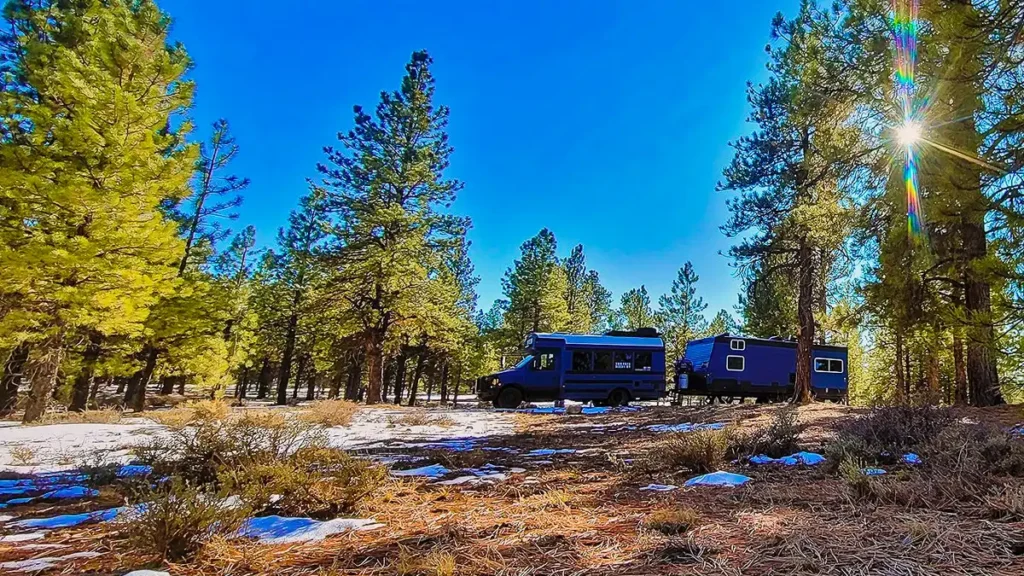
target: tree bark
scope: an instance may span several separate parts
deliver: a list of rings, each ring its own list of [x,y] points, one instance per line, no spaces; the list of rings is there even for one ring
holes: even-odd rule
[[[381,329],[372,329],[367,331],[366,342],[366,359],[368,374],[368,383],[366,393],[366,401],[367,405],[374,404],[381,402],[381,394],[383,382],[383,355],[384,337],[385,335]]]
[[[813,290],[813,267],[811,250],[806,239],[802,237],[798,251],[799,290],[798,295],[798,317],[799,321],[796,360],[796,376],[795,381],[793,403],[803,404],[811,402],[811,368],[814,337]]]
[[[266,399],[271,384],[272,372],[269,358],[264,357],[260,372],[258,376],[257,393],[257,399]]]
[[[964,355],[964,345],[958,329],[956,330],[953,337],[953,354],[955,378],[954,395],[954,403],[959,406],[965,406],[968,402],[968,382],[967,373]]]
[[[448,361],[447,360],[443,362],[441,369],[440,382],[440,399],[442,403],[446,403],[448,400],[448,389],[449,367]]]
[[[101,386],[110,384],[110,377],[103,379],[94,377],[92,386],[88,397],[87,406],[96,409],[98,405],[97,399],[98,391]]]
[[[461,362],[460,362],[457,369],[456,376],[454,382],[454,389],[453,406],[456,407],[458,406],[458,398],[461,381],[463,367]]]
[[[247,390],[249,382],[249,374],[250,370],[249,366],[244,366],[240,381],[237,387],[236,393],[236,397],[240,400],[245,400],[246,398]]]
[[[47,340],[40,348],[40,355],[29,363],[30,382],[30,388],[23,419],[23,423],[29,423],[39,420],[45,412],[50,395],[57,381],[61,363],[64,355],[63,337],[55,336]]]
[[[314,400],[315,396],[317,379],[315,371],[311,376],[307,376],[307,385],[306,400],[309,401]]]
[[[900,404],[904,404],[908,401],[905,396],[905,376],[903,364],[903,341],[902,330],[898,328],[895,332],[895,359],[894,366],[896,378],[896,395],[897,399]]]
[[[345,394],[345,400],[358,401],[362,376],[362,364],[357,356],[353,354],[350,362]]]
[[[144,367],[133,378],[133,383],[129,384],[129,389],[135,388],[132,391],[131,406],[135,412],[143,412],[145,408],[145,403],[146,391],[152,377],[155,367],[159,352],[155,347],[147,346],[148,350]]]
[[[87,407],[90,393],[95,375],[95,367],[101,353],[101,338],[99,334],[93,332],[89,337],[82,358],[82,367],[73,384],[72,396],[68,411],[77,412],[83,412]]]
[[[307,355],[303,354],[299,358],[295,381],[292,393],[292,399],[298,399],[298,392],[305,376],[306,362]]]
[[[976,406],[989,406],[1002,403],[995,354],[995,343],[991,304],[991,289],[989,283],[981,278],[981,274],[970,265],[971,261],[978,261],[984,258],[987,252],[987,242],[983,223],[966,222],[962,225],[964,248],[968,260],[965,277],[965,306],[968,320],[966,369],[970,392],[970,402]]]
[[[416,398],[418,391],[419,380],[421,378],[424,366],[426,351],[424,350],[418,354],[417,361],[414,371],[413,378],[410,389],[410,396],[408,402],[408,406],[415,406]]]
[[[0,415],[7,415],[14,411],[17,405],[19,388],[23,379],[24,369],[28,359],[30,347],[27,343],[22,343],[13,350],[4,365],[3,375],[0,379]]]
[[[402,397],[406,375],[406,365],[408,354],[407,346],[402,345],[397,361],[394,388],[394,405],[400,405]]]
[[[296,337],[298,316],[296,312],[293,311],[289,318],[286,336],[285,346],[282,357],[277,386],[277,393],[275,405],[283,405],[287,404],[287,391],[290,378],[292,359],[294,353]],[[297,306],[299,299],[299,294],[297,291],[293,299],[293,309]]]

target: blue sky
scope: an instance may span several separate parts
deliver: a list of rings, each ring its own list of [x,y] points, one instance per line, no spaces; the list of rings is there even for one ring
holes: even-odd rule
[[[762,79],[771,18],[777,10],[792,15],[797,0],[750,0],[694,3],[681,0],[613,1],[424,2],[371,0],[269,2],[258,0],[161,0],[158,4],[174,18],[173,39],[183,42],[195,62],[197,136],[206,136],[210,124],[219,117],[229,119],[242,150],[233,171],[252,180],[237,226],[256,224],[261,241],[269,244],[305,189],[305,178],[313,176],[324,145],[336,144],[336,133],[351,128],[353,103],[372,109],[380,91],[397,88],[411,52],[426,48],[435,59],[436,100],[451,107],[450,138],[455,150],[449,174],[466,182],[454,210],[473,219],[471,255],[480,279],[480,305],[486,308],[501,294],[500,278],[517,254],[520,244],[546,226],[555,233],[563,256],[577,243],[584,244],[589,266],[596,269],[617,300],[624,291],[645,283],[654,300],[669,289],[679,267],[690,259],[700,276],[699,290],[709,305],[709,318],[719,308],[733,309],[740,285],[722,252],[731,244],[717,229],[726,220],[725,196],[714,189],[731,155],[727,142],[747,132],[745,82]]]

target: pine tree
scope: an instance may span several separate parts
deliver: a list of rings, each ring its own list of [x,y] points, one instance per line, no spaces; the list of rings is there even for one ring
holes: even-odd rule
[[[373,117],[355,106],[355,128],[347,134],[338,134],[344,149],[325,148],[329,162],[319,167],[332,210],[339,216],[334,228],[335,258],[340,274],[335,280],[361,326],[368,373],[367,403],[379,403],[382,393],[385,347],[390,333],[414,316],[414,296],[430,284],[430,272],[437,268],[438,252],[461,240],[469,220],[441,212],[441,208],[450,206],[463,183],[443,177],[452,151],[446,131],[449,113],[448,107],[433,105],[434,81],[430,68],[432,60],[426,52],[414,52],[399,91],[383,93]]]
[[[521,256],[505,274],[502,283],[507,302],[503,322],[506,338],[505,346],[512,349],[519,348],[530,332],[554,332],[567,330],[572,320],[565,297],[568,283],[566,272],[558,265],[556,240],[553,233],[545,228],[532,238],[521,245]]]
[[[734,335],[740,333],[740,328],[737,322],[728,311],[721,309],[708,325],[704,335],[709,336],[715,336],[723,334],[729,334]]]
[[[623,320],[625,330],[633,330],[655,327],[660,324],[661,320],[651,307],[651,301],[645,286],[642,285],[639,289],[632,289],[621,296],[619,314]]]
[[[699,279],[693,268],[692,263],[688,261],[679,270],[669,293],[659,298],[659,313],[662,323],[662,330],[666,343],[666,355],[670,358],[681,358],[685,354],[686,344],[705,329],[706,321],[702,312],[708,307],[701,297],[697,296],[696,284]]]
[[[182,47],[167,45],[168,19],[149,1],[32,2],[15,0],[5,6],[2,43],[4,84],[0,96],[0,217],[3,226],[0,263],[6,277],[0,302],[6,302],[0,333],[32,344],[30,394],[24,421],[40,418],[69,346],[81,335],[95,333],[105,336],[140,334],[150,308],[171,285],[181,246],[172,223],[161,216],[160,205],[185,196],[196,151],[180,144],[190,127],[187,122],[172,125],[171,118],[190,107],[193,85],[182,78],[191,63]]]

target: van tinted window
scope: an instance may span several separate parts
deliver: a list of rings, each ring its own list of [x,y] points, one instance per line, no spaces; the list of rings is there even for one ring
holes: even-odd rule
[[[589,372],[591,369],[591,353],[587,351],[578,350],[573,352],[572,359],[572,370],[576,372]]]
[[[634,371],[641,371],[648,372],[652,370],[652,352],[636,352],[634,359]]]
[[[620,371],[625,371],[632,370],[633,366],[633,352],[617,351],[614,354],[614,369]]]
[[[613,370],[612,353],[609,351],[597,351],[594,355],[594,372],[608,372]]]

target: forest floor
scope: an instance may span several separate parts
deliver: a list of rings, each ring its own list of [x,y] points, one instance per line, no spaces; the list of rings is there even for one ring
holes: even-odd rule
[[[105,509],[124,503],[124,495],[103,488],[97,497],[32,503],[0,509],[0,573],[117,574],[148,567],[179,576],[245,574],[318,575],[591,574],[598,575],[703,574],[1024,574],[1024,485],[1016,478],[986,506],[986,500],[933,499],[899,505],[862,497],[834,466],[757,466],[739,461],[723,463],[723,470],[751,477],[743,487],[683,486],[696,472],[638,465],[655,459],[667,433],[657,426],[687,423],[723,423],[738,431],[766,426],[784,406],[743,405],[696,407],[653,407],[586,415],[510,413],[486,409],[362,408],[350,426],[331,428],[332,443],[400,470],[438,464],[446,469],[435,478],[391,476],[354,514],[383,524],[375,529],[336,534],[320,540],[267,544],[249,539],[215,539],[187,563],[163,563],[129,549],[115,521],[44,530],[11,528],[17,521]],[[0,423],[0,463],[8,479],[72,465],[65,452],[98,446],[126,462],[133,438],[162,433],[163,427],[143,418],[112,424],[67,424],[27,427]],[[863,415],[866,410],[829,404],[816,404],[799,408],[800,449],[823,452],[837,424]],[[1022,407],[958,410],[956,418],[1010,429],[1024,421]],[[486,466],[504,473],[477,482],[459,470]],[[890,465],[886,483],[906,480],[908,464]],[[676,487],[664,492],[641,489],[653,484]],[[27,451],[33,452],[36,462],[26,465]],[[461,483],[439,484],[459,477]]]

